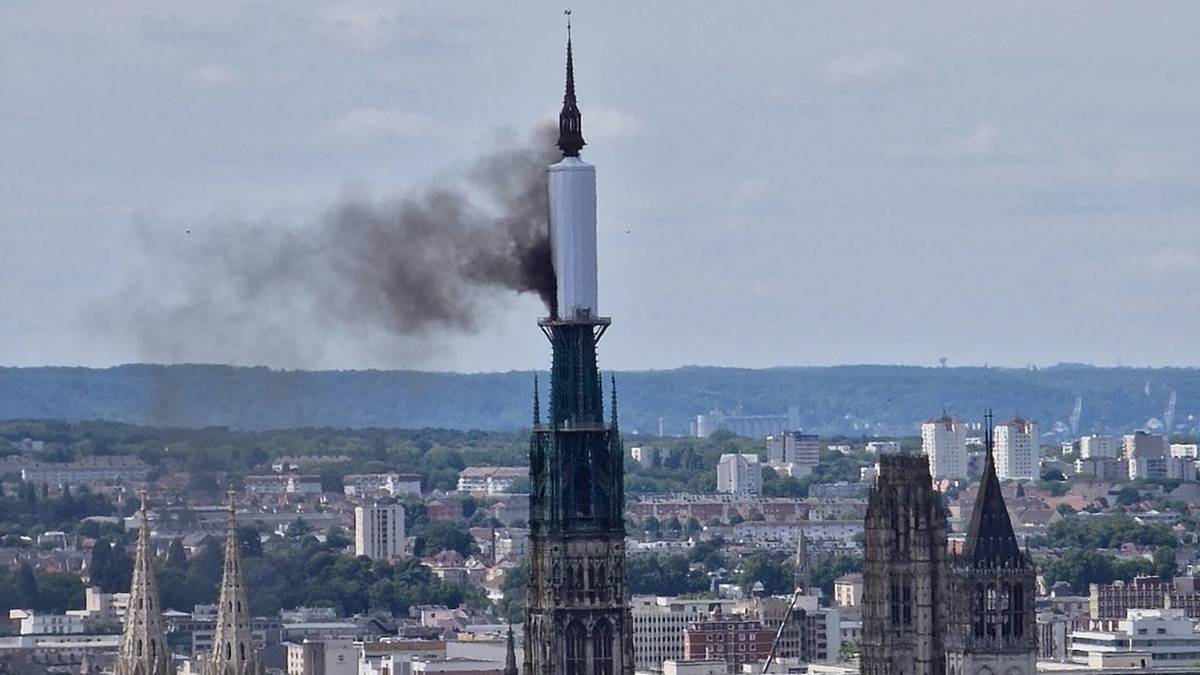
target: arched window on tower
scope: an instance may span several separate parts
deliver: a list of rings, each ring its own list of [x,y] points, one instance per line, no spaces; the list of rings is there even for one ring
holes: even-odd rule
[[[1013,628],[1013,618],[1011,602],[1011,588],[1006,584],[999,586],[999,598],[998,618],[1000,625],[1000,633],[1003,638],[1007,638],[1011,637]]]
[[[985,632],[987,637],[996,638],[996,627],[998,603],[997,590],[994,585],[988,584],[985,591],[985,609],[984,613],[985,627]]]
[[[613,631],[609,623],[605,620],[600,620],[593,629],[593,656],[594,668],[593,675],[613,675]]]
[[[983,638],[985,631],[986,616],[985,597],[985,589],[983,583],[978,583],[975,587],[975,600],[973,604],[974,614],[974,636],[977,638]]]
[[[1016,638],[1022,638],[1024,627],[1025,601],[1023,587],[1021,583],[1014,583],[1010,589],[1010,613],[1012,625],[1012,635]]]
[[[573,621],[568,627],[565,635],[566,649],[565,659],[566,675],[586,675],[586,629],[577,621]]]

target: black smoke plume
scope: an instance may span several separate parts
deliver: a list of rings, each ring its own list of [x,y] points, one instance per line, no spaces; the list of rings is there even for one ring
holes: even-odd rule
[[[461,175],[426,189],[383,202],[347,198],[323,215],[294,227],[267,219],[253,224],[219,219],[187,228],[139,227],[149,266],[118,298],[92,313],[106,328],[137,340],[143,358],[160,361],[229,361],[295,364],[313,359],[312,336],[295,335],[301,329],[353,335],[355,331],[423,339],[433,334],[477,331],[490,303],[508,292],[537,294],[553,316],[556,288],[548,238],[547,167],[558,158],[551,129],[545,128],[477,160]]]

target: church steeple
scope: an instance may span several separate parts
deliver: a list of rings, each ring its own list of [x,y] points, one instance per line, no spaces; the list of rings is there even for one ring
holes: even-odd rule
[[[965,557],[976,566],[997,567],[1024,567],[1025,559],[1018,545],[1002,493],[1001,487],[995,467],[993,452],[993,419],[990,409],[985,416],[985,464],[983,474],[966,535]]]
[[[170,656],[165,642],[163,621],[151,547],[151,532],[148,520],[147,497],[143,492],[139,511],[140,527],[135,556],[128,607],[126,614],[123,635],[114,671],[116,675],[167,675],[170,671]]]
[[[220,590],[216,627],[213,639],[213,651],[206,665],[205,675],[261,675],[263,668],[254,649],[250,616],[242,567],[233,493],[229,495],[229,516],[226,540],[223,575]]]
[[[566,10],[568,38],[567,42],[566,81],[563,103],[559,118],[559,137],[556,145],[562,150],[563,157],[578,157],[582,148],[586,144],[582,135],[581,114],[577,104],[573,68],[573,60],[570,15],[570,10]]]

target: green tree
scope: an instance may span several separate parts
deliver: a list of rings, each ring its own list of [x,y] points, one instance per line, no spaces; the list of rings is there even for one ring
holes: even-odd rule
[[[631,592],[635,594],[678,595],[701,592],[707,590],[707,579],[703,574],[690,570],[687,557],[680,555],[669,555],[667,556],[638,556],[628,558],[626,562],[627,576]]]
[[[737,582],[748,596],[756,583],[762,583],[766,594],[770,595],[790,593],[794,590],[794,572],[791,562],[779,562],[765,554],[756,554],[743,558],[740,562],[737,575]]]
[[[827,597],[832,597],[834,583],[836,579],[846,574],[861,572],[863,567],[863,561],[861,557],[838,556],[822,560],[809,566],[809,582],[812,587],[820,588]]]
[[[433,555],[444,550],[456,551],[465,557],[471,555],[476,549],[474,541],[467,528],[466,524],[460,521],[444,520],[432,520],[415,534],[414,555],[423,556]]]
[[[40,607],[40,595],[36,576],[28,562],[20,564],[15,583],[15,598],[18,608],[35,609]]]

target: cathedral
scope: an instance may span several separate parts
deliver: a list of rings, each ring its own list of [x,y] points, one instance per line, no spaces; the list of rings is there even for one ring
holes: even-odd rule
[[[549,167],[550,236],[552,260],[557,281],[556,307],[538,323],[552,347],[548,421],[543,424],[535,379],[533,431],[530,444],[530,572],[525,621],[524,675],[631,675],[634,671],[632,626],[626,588],[623,468],[623,451],[617,423],[617,400],[613,381],[609,422],[605,421],[602,382],[597,363],[597,344],[611,322],[597,311],[596,211],[595,168],[579,159],[583,147],[582,118],[576,99],[571,40],[568,32],[565,93],[558,126],[561,161]]]
[[[891,454],[880,458],[880,477],[870,493],[866,522],[861,673],[865,675],[1033,675],[1036,671],[1035,571],[1029,558],[1018,545],[1003,498],[994,463],[990,412],[986,420],[985,466],[962,552],[950,555],[947,549],[947,524],[940,493],[933,490],[927,457]]]
[[[155,563],[150,544],[151,535],[145,499],[143,494],[140,512],[141,526],[137,543],[129,602],[122,638],[114,671],[115,675],[169,675],[175,671],[166,645],[163,620],[155,570]],[[219,605],[212,653],[198,664],[201,675],[262,675],[263,667],[252,641],[249,606],[246,597],[235,514],[231,500],[228,529],[225,544],[224,570],[219,595]]]

